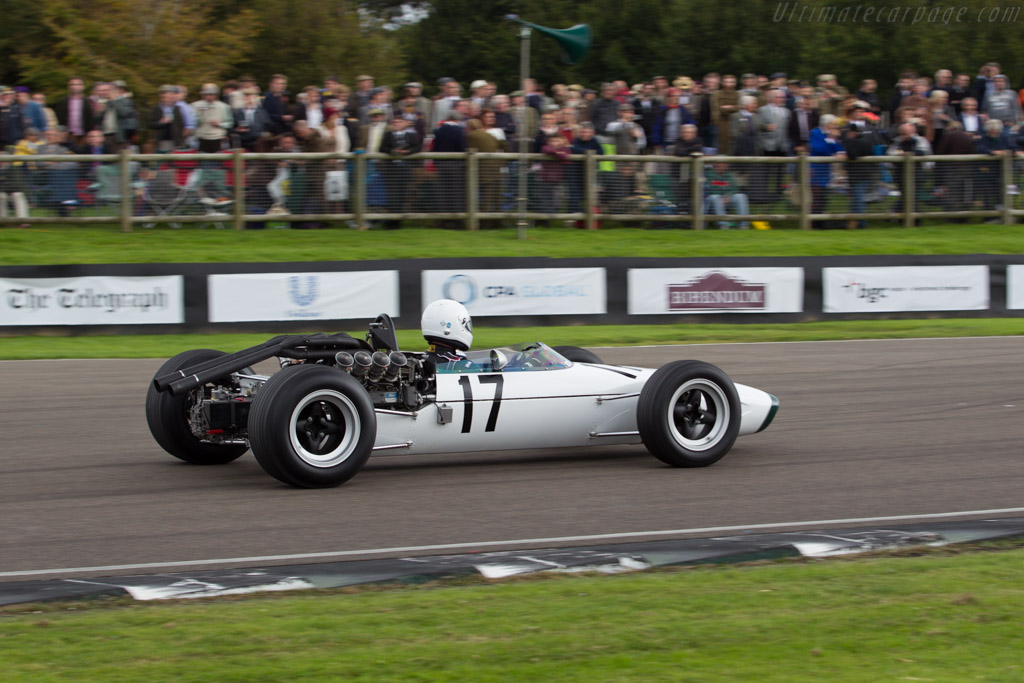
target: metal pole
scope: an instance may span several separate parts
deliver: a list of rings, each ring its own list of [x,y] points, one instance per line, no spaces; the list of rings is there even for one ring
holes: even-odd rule
[[[586,157],[584,163],[584,196],[585,228],[589,230],[593,230],[597,228],[597,223],[595,215],[597,207],[597,156],[595,150],[591,149],[586,151]]]
[[[806,154],[802,154],[798,157],[797,168],[797,180],[800,198],[799,205],[799,226],[801,230],[808,230],[812,229],[813,225],[809,216],[812,211],[812,201],[811,174],[809,160]]]
[[[467,217],[466,224],[468,230],[479,230],[479,220],[478,216],[479,208],[479,197],[478,193],[479,181],[479,160],[476,153],[478,150],[470,148],[467,152],[465,163],[466,171],[466,197]]]
[[[1014,195],[1010,195],[1010,186],[1013,182],[1013,170],[1014,158],[1012,152],[1007,151],[1000,159],[1001,165],[1000,174],[1002,182],[1001,187],[1002,214],[1001,219],[1002,224],[1006,225],[1010,225],[1014,223],[1014,218],[1012,212]]]
[[[527,223],[526,219],[528,183],[527,166],[528,140],[526,134],[527,115],[525,107],[528,106],[525,91],[524,92],[524,107],[519,113],[519,121],[517,125],[517,132],[520,138],[519,143],[518,193],[517,206],[518,211],[517,232],[518,239],[526,239]],[[524,26],[520,29],[521,47],[520,76],[520,88],[525,87],[525,82],[529,75],[531,28]]]
[[[132,184],[130,158],[131,150],[127,145],[120,151],[120,163],[119,189],[121,196],[120,216],[121,222],[121,231],[127,233],[132,231],[132,221],[134,198],[132,190]]]
[[[703,230],[705,227],[705,221],[703,217],[704,160],[703,156],[691,157],[690,167],[691,187],[691,195],[690,200],[691,204],[692,224],[692,230]]]
[[[241,149],[235,148],[232,152],[233,185],[234,205],[234,229],[240,230],[245,228],[244,216],[246,211],[245,200],[245,177],[244,163]]]
[[[902,198],[904,202],[903,227],[913,227],[915,224],[914,212],[916,211],[916,182],[915,178],[917,170],[915,167],[914,154],[911,152],[904,157]]]
[[[368,167],[365,153],[359,153],[355,158],[354,171],[355,175],[353,209],[355,223],[358,230],[366,230],[370,227],[365,223],[364,215],[366,212],[366,187]]]

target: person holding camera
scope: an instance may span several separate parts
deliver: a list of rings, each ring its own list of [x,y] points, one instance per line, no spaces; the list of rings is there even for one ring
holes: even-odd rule
[[[219,99],[221,89],[214,83],[204,83],[200,91],[202,99],[191,105],[196,114],[197,123],[196,134],[199,144],[199,151],[203,153],[214,153],[219,152],[223,149],[228,130],[234,126],[234,116],[229,106]]]
[[[891,156],[902,156],[906,155],[927,156],[932,154],[932,148],[927,139],[920,133],[924,127],[922,123],[915,119],[912,119],[899,125],[897,129],[897,135],[886,153]],[[905,176],[902,172],[898,173],[900,197],[892,209],[893,214],[903,211],[904,200],[908,192],[915,192],[915,197],[922,192],[924,184],[924,174],[918,169],[914,169],[920,171],[915,174],[915,184],[913,188],[907,186],[904,180]],[[919,222],[915,220],[915,225]]]
[[[382,175],[387,186],[387,210],[392,213],[400,213],[406,210],[412,198],[407,190],[412,184],[413,163],[406,158],[422,150],[422,142],[412,123],[400,113],[396,113],[381,142],[380,149],[381,153],[390,155],[395,158],[382,163]],[[399,220],[386,221],[386,228],[399,228]]]
[[[882,138],[877,130],[864,114],[870,109],[870,103],[858,99],[848,111],[848,120],[841,132],[841,140],[848,159],[846,166],[851,195],[850,210],[854,213],[864,213],[866,209],[866,195],[873,185],[877,174],[877,164],[857,163],[860,158],[873,156],[876,144],[882,144]],[[846,228],[851,229],[866,227],[866,221],[848,221]]]
[[[673,163],[671,167],[672,186],[674,190],[675,200],[679,213],[686,213],[690,212],[693,184],[693,164]],[[681,126],[679,136],[674,145],[672,152],[674,156],[686,158],[702,157],[704,144],[698,135],[698,126],[692,123],[688,123]]]

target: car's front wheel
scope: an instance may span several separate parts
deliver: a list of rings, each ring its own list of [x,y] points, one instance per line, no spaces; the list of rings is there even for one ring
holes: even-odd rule
[[[678,467],[702,467],[715,463],[729,451],[737,438],[741,421],[741,410],[737,390],[728,375],[714,365],[698,361],[685,360],[670,363],[657,370],[643,387],[637,405],[637,423],[642,441],[653,455],[667,464]]]
[[[231,462],[245,453],[249,448],[241,444],[216,444],[204,443],[194,436],[189,426],[189,414],[203,388],[180,395],[173,395],[168,391],[159,392],[151,382],[146,399],[146,415],[149,428],[156,442],[170,454],[189,463],[203,465],[217,465]],[[225,355],[222,351],[206,349],[195,349],[178,354],[167,361],[157,372],[155,377],[161,377]]]
[[[254,456],[266,472],[280,481],[297,487],[318,488],[337,486],[358,473],[370,455],[376,438],[376,419],[372,403],[364,388],[351,376],[335,368],[318,365],[294,365],[280,371],[271,377],[255,396],[248,422],[250,443]]]

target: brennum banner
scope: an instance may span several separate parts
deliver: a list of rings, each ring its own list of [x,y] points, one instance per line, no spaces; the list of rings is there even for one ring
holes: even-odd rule
[[[803,311],[804,272],[802,268],[794,267],[756,268],[653,268],[631,269],[627,272],[629,314],[770,313],[790,313]]]
[[[395,317],[399,316],[398,272],[393,270],[378,271],[334,272],[213,274],[207,277],[209,322],[306,321],[372,318],[383,312]]]
[[[179,275],[163,276],[116,277],[112,276],[88,276],[64,278],[48,278],[0,279],[0,286],[3,292],[3,303],[0,309],[0,326],[105,325],[182,324],[184,320],[183,276]]]

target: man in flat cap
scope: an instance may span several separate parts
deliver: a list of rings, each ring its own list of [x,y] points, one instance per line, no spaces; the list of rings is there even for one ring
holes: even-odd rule
[[[425,124],[429,123],[433,103],[423,95],[423,87],[422,83],[413,81],[403,85],[403,98],[407,98],[411,97],[415,103],[415,109],[422,114]]]
[[[819,112],[821,115],[832,114],[837,116],[840,115],[841,104],[843,100],[849,93],[846,88],[838,85],[836,76],[832,74],[822,74],[817,77],[816,97],[817,96]]]

